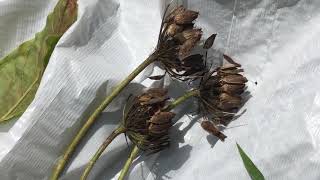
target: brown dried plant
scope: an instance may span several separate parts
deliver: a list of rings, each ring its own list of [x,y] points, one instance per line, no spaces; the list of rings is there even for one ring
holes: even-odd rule
[[[240,108],[243,102],[241,95],[245,90],[245,84],[248,80],[240,73],[244,71],[242,70],[240,64],[236,63],[228,56],[224,55],[227,60],[232,63],[207,72],[202,78],[199,87],[199,109],[203,116],[205,120],[201,124],[202,128],[212,134],[218,137],[223,141],[227,137],[219,131],[215,125],[221,124],[225,126],[230,122],[239,108]]]
[[[166,16],[163,20],[160,31],[159,35],[158,44],[155,52],[158,56],[158,61],[160,61],[166,71],[172,77],[182,80],[186,80],[194,78],[199,76],[199,74],[203,74],[205,70],[204,60],[201,55],[195,55],[189,56],[192,50],[199,42],[201,38],[202,34],[202,29],[194,27],[194,20],[196,20],[198,16],[198,12],[188,10],[181,6],[179,6]]]
[[[146,151],[150,153],[154,153],[160,151],[169,146],[169,134],[168,136],[169,129],[172,125],[172,119],[174,118],[175,114],[171,112],[162,111],[166,104],[167,96],[167,90],[160,88],[154,88],[148,90],[144,93],[137,97],[133,97],[129,102],[127,107],[124,111],[124,116],[123,123],[125,128],[127,129],[126,134],[133,143],[138,146],[141,150]]]

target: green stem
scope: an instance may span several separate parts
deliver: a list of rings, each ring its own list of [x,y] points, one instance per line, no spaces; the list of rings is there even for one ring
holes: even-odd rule
[[[199,90],[197,89],[186,92],[184,95],[183,95],[174,101],[169,104],[168,106],[163,109],[163,111],[170,111],[187,100],[192,97],[198,96],[199,94]],[[118,179],[119,180],[123,180],[126,176],[134,159],[135,159],[138,154],[139,150],[139,148],[135,145],[133,149],[130,154],[130,155],[125,164],[125,165],[121,171],[120,176]]]
[[[119,180],[123,180],[127,174],[131,165],[133,161],[137,156],[139,152],[139,148],[136,146],[134,146],[131,152],[129,157],[126,162],[122,170],[118,179]]]
[[[125,132],[127,130],[122,126],[121,125],[116,129],[115,129],[103,143],[99,148],[98,150],[90,160],[83,173],[81,177],[81,180],[86,180],[91,170],[98,159],[110,143],[119,135]]]
[[[187,92],[183,95],[171,103],[166,107],[162,110],[165,111],[170,111],[176,107],[181,104],[185,101],[191,97],[198,96],[199,94],[199,90],[197,89],[193,89],[195,90],[191,90]]]
[[[55,168],[54,169],[52,177],[51,175],[51,180],[57,180],[60,175],[65,167],[66,163],[70,158],[75,149],[81,140],[92,125],[100,114],[125,87],[141,72],[150,64],[155,61],[156,61],[157,57],[156,55],[152,55],[148,58],[141,64],[125,79],[118,85],[114,89],[109,96],[107,96],[104,100],[88,119],[85,123],[67,148],[62,157],[58,162]]]

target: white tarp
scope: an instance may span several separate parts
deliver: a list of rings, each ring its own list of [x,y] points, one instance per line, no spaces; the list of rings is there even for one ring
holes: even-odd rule
[[[196,24],[204,29],[204,38],[213,33],[218,34],[214,48],[233,57],[242,64],[249,80],[248,88],[252,96],[242,109],[247,111],[228,126],[235,128],[226,129],[225,133],[228,137],[225,143],[216,140],[201,129],[198,122],[190,120],[189,116],[182,116],[172,130],[172,147],[154,156],[143,156],[134,162],[129,179],[164,179],[245,180],[249,179],[236,148],[235,143],[239,143],[255,162],[267,179],[278,180],[315,180],[320,179],[319,167],[320,163],[320,121],[320,84],[318,78],[320,74],[320,1],[314,0],[186,0],[178,2],[191,9],[200,11],[200,16]],[[60,41],[51,58],[34,101],[19,120],[0,125],[0,180],[30,180],[47,179],[56,160],[83,122],[112,87],[121,80],[152,52],[156,43],[162,14],[165,6],[165,0],[79,0],[79,19]],[[23,41],[29,39],[44,26],[46,16],[53,8],[58,0],[0,0],[0,56],[2,57]],[[103,114],[77,152],[75,157],[62,179],[78,179],[86,163],[104,139],[118,123],[121,113],[118,109],[128,94],[150,84],[146,77],[157,70],[150,67],[137,78],[126,92]],[[90,179],[115,179],[126,159],[129,151],[122,135],[108,149],[93,169]],[[171,86],[171,93],[178,97],[178,92],[184,89],[183,84],[176,83]],[[188,112],[190,104],[178,108],[178,113]]]

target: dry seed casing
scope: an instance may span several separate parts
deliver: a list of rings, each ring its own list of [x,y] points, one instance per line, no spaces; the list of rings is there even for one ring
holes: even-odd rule
[[[183,60],[189,57],[191,51],[200,40],[202,35],[202,29],[194,27],[194,20],[196,20],[198,16],[198,12],[193,11],[185,9],[183,6],[179,6],[166,16],[161,27],[157,48],[155,54],[159,55],[157,60],[161,62],[166,71],[170,76],[180,80],[188,80],[198,78],[199,74],[203,74],[206,70],[204,64],[204,60],[201,55],[188,60],[194,61],[194,66],[186,66]],[[161,78],[161,76],[158,77],[152,78],[157,80]]]
[[[244,71],[241,69],[239,64],[232,64],[230,65],[226,65],[209,72],[205,74],[200,83],[200,95],[199,97],[200,111],[204,116],[206,120],[202,123],[202,128],[214,135],[220,135],[218,136],[221,140],[221,135],[215,131],[219,130],[214,126],[220,124],[227,125],[234,115],[237,110],[241,107],[242,103],[242,99],[241,95],[245,89],[245,84],[248,80],[240,73]],[[212,120],[215,124],[209,124],[208,120]]]
[[[154,153],[160,151],[165,148],[169,146],[169,141],[170,141],[168,133],[169,130],[172,125],[172,120],[175,114],[171,112],[163,112],[160,110],[164,108],[167,98],[167,90],[159,88],[154,88],[150,89],[141,95],[137,97],[133,97],[131,101],[129,101],[129,106],[125,110],[124,120],[123,124],[127,130],[126,134],[132,142],[136,145],[142,150],[146,151],[150,153]]]

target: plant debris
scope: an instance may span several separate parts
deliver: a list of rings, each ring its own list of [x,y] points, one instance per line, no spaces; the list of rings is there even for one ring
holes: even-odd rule
[[[149,153],[153,153],[158,152],[169,146],[169,137],[168,133],[170,128],[172,125],[172,119],[174,118],[175,114],[171,112],[163,112],[161,111],[165,106],[167,98],[167,90],[160,88],[153,88],[148,90],[144,93],[137,97],[133,97],[131,101],[127,102],[130,104],[125,111],[124,120],[124,127],[127,129],[126,134],[133,143],[138,146],[141,150],[146,151]]]

